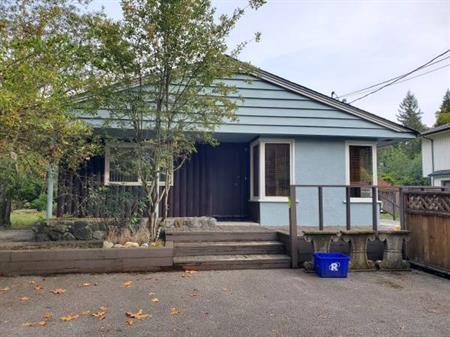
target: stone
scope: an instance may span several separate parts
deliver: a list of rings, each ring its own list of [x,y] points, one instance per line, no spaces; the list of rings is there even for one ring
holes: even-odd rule
[[[49,230],[47,233],[48,236],[51,241],[62,241],[64,233],[62,233],[59,231]]]
[[[181,228],[185,227],[190,228],[212,228],[216,226],[217,222],[215,218],[209,217],[203,216],[205,217],[181,217],[169,218],[165,219],[164,224],[163,222],[163,227],[168,229],[173,228]]]
[[[149,247],[148,243],[143,243],[141,246],[141,247],[148,248]]]
[[[359,231],[351,232],[353,231],[345,231],[342,235],[343,240],[346,242],[350,242],[351,246],[351,255],[350,270],[355,271],[368,271],[376,269],[374,261],[370,260],[367,256],[367,251],[368,241],[371,240],[371,241],[375,240],[375,233],[372,231],[363,232]]]
[[[104,240],[106,236],[106,233],[104,231],[98,230],[96,231],[94,231],[92,235],[93,239],[98,240]]]
[[[72,233],[67,232],[65,232],[62,236],[62,240],[65,241],[72,241],[77,239],[71,234]]]
[[[410,270],[410,264],[406,261],[403,258],[402,250],[404,241],[408,240],[409,232],[410,231],[402,230],[400,231],[379,231],[378,236],[379,240],[385,243],[385,247],[383,256],[383,260],[376,262],[377,266],[382,270],[399,271]]]
[[[70,229],[71,232],[77,240],[92,240],[93,237],[91,228],[90,228],[86,222],[81,221],[77,221],[75,222],[74,222]]]
[[[113,248],[122,248],[125,247],[121,244],[114,244]]]
[[[115,247],[114,246],[114,244],[112,242],[108,241],[103,241],[103,248],[107,249]]]
[[[139,244],[136,242],[127,242],[123,245],[125,249],[126,248],[132,248],[139,247]]]

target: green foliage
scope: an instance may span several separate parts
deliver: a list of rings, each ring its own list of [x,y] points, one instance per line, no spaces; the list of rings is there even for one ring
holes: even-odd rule
[[[423,114],[419,108],[417,100],[415,96],[409,90],[401,103],[399,107],[397,118],[400,123],[405,126],[413,129],[417,131],[424,131],[426,128],[421,119]]]
[[[439,126],[447,124],[450,124],[450,89],[447,89],[447,90],[443,98],[443,100],[439,110],[436,113],[436,121],[435,126]]]
[[[379,171],[381,179],[394,185],[408,185],[413,186],[428,185],[428,179],[422,177],[422,168],[421,155],[420,151],[416,153],[411,158],[402,145],[395,145],[393,146],[388,146],[380,149],[378,154],[379,162]]]
[[[36,209],[39,211],[42,211],[46,209],[47,199],[47,194],[43,193],[38,196],[38,197],[33,200],[32,200],[30,204],[31,208]]]
[[[250,68],[225,54],[228,49],[225,41],[247,8],[258,9],[265,1],[252,0],[246,8],[236,8],[231,15],[217,15],[209,0],[183,0],[171,1],[149,0],[122,0],[123,22],[107,22],[98,30],[100,43],[97,52],[101,57],[97,67],[114,84],[100,90],[99,100],[86,100],[86,106],[102,104],[108,110],[110,119],[106,125],[113,123],[133,132],[132,139],[127,140],[136,145],[135,152],[137,172],[145,192],[148,222],[152,240],[157,238],[159,220],[157,206],[164,200],[166,212],[170,185],[170,180],[162,188],[159,184],[159,176],[163,175],[170,179],[174,170],[180,167],[195,150],[195,142],[216,143],[212,135],[216,127],[225,119],[235,120],[237,88],[222,80]],[[249,41],[241,42],[229,53],[236,57]]]

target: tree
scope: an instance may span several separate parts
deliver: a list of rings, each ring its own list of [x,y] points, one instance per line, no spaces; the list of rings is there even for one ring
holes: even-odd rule
[[[0,204],[4,206],[0,222],[0,226],[9,224],[9,214],[11,202],[18,182],[24,174],[43,174],[48,166],[54,170],[63,157],[75,166],[79,160],[89,156],[96,147],[90,140],[92,131],[86,124],[76,119],[71,110],[74,106],[74,95],[96,85],[99,81],[93,74],[91,46],[94,42],[90,37],[93,26],[103,19],[102,15],[82,13],[86,1],[80,0],[16,0],[1,2],[0,8],[0,166],[6,169],[0,171]]]
[[[156,240],[161,220],[167,216],[168,198],[173,173],[193,153],[197,142],[216,143],[211,132],[226,118],[233,119],[236,99],[229,96],[236,93],[236,88],[221,80],[240,72],[244,66],[233,58],[225,55],[227,49],[226,38],[248,8],[257,9],[263,4],[263,0],[252,0],[246,8],[238,8],[230,15],[222,15],[216,19],[216,13],[209,0],[190,1],[186,0],[167,1],[151,0],[123,0],[122,5],[124,18],[122,22],[109,23],[103,27],[103,45],[98,51],[104,58],[100,68],[117,84],[103,89],[103,103],[109,112],[109,123],[113,122],[125,129],[132,130],[131,142],[135,145],[133,162],[138,173],[146,197],[148,226],[152,240]],[[232,57],[238,55],[247,42],[242,42],[231,53]],[[160,217],[158,209],[161,202],[165,204],[165,213]],[[161,187],[160,178],[164,176],[165,184]]]
[[[424,131],[426,128],[421,119],[423,114],[421,110],[419,109],[418,102],[415,96],[409,90],[405,97],[399,106],[397,118],[400,123],[405,126],[413,129],[417,131]]]
[[[450,124],[450,89],[447,89],[447,90],[443,98],[443,100],[439,110],[436,113],[436,121],[435,126],[439,126],[447,124]]]

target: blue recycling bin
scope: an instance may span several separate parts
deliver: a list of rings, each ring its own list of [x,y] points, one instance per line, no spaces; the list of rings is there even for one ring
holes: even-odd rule
[[[347,277],[350,259],[350,257],[344,254],[340,253],[313,253],[314,261],[314,268],[317,275],[322,278],[345,278]]]

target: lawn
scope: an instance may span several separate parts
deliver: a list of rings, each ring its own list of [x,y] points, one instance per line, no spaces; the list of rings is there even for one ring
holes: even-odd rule
[[[40,220],[45,219],[45,212],[43,211],[36,211],[32,212],[28,211],[13,211],[11,215],[11,229],[31,229],[31,227],[36,221]]]

